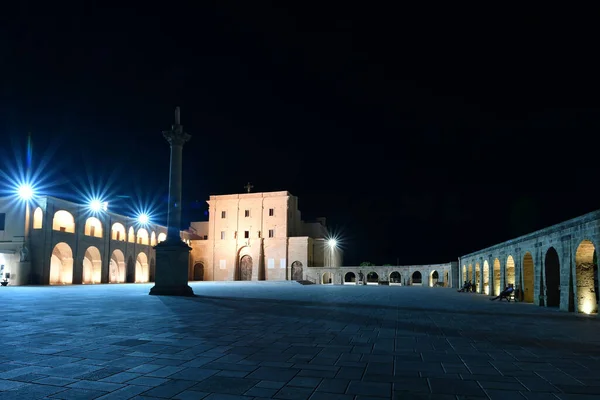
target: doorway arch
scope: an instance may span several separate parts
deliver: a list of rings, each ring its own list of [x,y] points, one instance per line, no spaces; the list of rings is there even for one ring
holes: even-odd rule
[[[412,285],[421,285],[422,283],[422,275],[419,271],[415,271],[412,275]]]
[[[560,307],[560,263],[557,251],[551,246],[547,251],[545,257],[545,277],[546,303],[547,307]]]
[[[251,255],[245,255],[240,258],[238,269],[238,280],[243,281],[248,281],[252,280],[253,261]]]
[[[140,252],[136,258],[135,269],[135,282],[145,283],[149,281],[149,277],[148,258],[144,252]]]
[[[401,274],[397,271],[395,271],[391,273],[389,279],[390,284],[398,284],[402,282]]]
[[[89,246],[85,252],[83,260],[83,269],[82,284],[95,284],[101,282],[101,272],[102,268],[101,255],[99,249],[93,246]]]
[[[204,265],[202,262],[198,262],[194,264],[193,269],[193,280],[196,281],[203,281],[204,279]]]
[[[351,283],[355,284],[356,282],[356,275],[353,273],[355,272],[349,272],[345,274],[344,279],[344,283]]]
[[[483,288],[482,292],[487,295],[491,294],[490,293],[489,280],[489,264],[487,260],[484,260],[483,265]]]
[[[378,284],[379,280],[379,276],[378,275],[375,271],[372,271],[367,274],[367,284]]]
[[[529,303],[533,303],[534,295],[534,261],[530,252],[526,252],[523,258],[523,301]]]
[[[50,274],[49,283],[50,285],[65,284],[72,284],[73,276],[73,255],[71,247],[67,243],[61,242],[55,245],[52,252],[50,263]]]
[[[303,280],[303,264],[299,261],[294,261],[291,266],[291,270],[292,280],[299,281]]]
[[[493,292],[494,296],[498,296],[500,294],[501,276],[500,260],[497,257],[495,260],[494,258],[493,269]]]
[[[439,281],[439,273],[436,271],[438,270],[435,270],[431,272],[430,277],[430,287],[435,287]]]
[[[515,263],[513,258],[510,254],[507,258],[505,270],[505,282],[507,286],[511,284],[514,286],[515,284]]]
[[[120,249],[115,249],[112,254],[110,259],[109,266],[109,283],[121,283],[125,282],[125,269],[126,271],[125,258],[123,253]]]
[[[597,302],[595,290],[597,275],[596,267],[594,261],[595,245],[589,240],[583,240],[578,247],[575,255],[576,277],[577,299],[577,311],[589,314],[597,311]]]
[[[324,272],[322,276],[322,284],[332,284],[333,282],[333,277],[331,273],[329,272]]]

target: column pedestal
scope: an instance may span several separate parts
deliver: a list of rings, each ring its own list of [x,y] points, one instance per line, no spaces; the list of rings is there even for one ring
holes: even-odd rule
[[[155,274],[155,285],[150,291],[149,295],[186,296],[194,296],[193,290],[188,284],[189,255],[191,248],[186,244],[180,240],[171,240],[168,239],[155,246],[156,255]]]

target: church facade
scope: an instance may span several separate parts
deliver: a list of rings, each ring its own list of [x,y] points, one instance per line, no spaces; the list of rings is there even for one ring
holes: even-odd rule
[[[342,249],[331,246],[328,241],[329,235],[324,217],[312,223],[303,221],[298,206],[298,198],[286,191],[277,192],[251,193],[211,196],[208,201],[209,209],[209,221],[192,223],[189,232],[192,246],[189,280],[211,280],[220,281],[243,280],[304,280],[309,267],[338,267],[342,265]]]

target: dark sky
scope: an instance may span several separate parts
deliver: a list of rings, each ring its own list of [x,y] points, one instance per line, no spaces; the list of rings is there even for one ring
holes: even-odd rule
[[[49,194],[76,199],[91,187],[104,191],[114,207],[166,206],[169,149],[160,132],[172,124],[174,106],[182,106],[182,124],[193,137],[184,149],[184,204],[186,221],[203,219],[209,194],[239,193],[249,180],[257,191],[287,190],[299,197],[304,219],[326,216],[331,229],[344,239],[346,265],[364,261],[405,264],[447,262],[465,254],[598,208],[598,137],[600,130],[597,29],[592,10],[480,8],[387,8],[364,2],[351,9],[349,3],[288,6],[280,2],[198,2],[185,6],[170,2],[155,7],[103,8],[82,2],[67,6],[19,4],[5,11],[0,30],[0,130],[4,171],[15,169],[15,152],[23,149],[27,132],[33,133],[34,163]]]

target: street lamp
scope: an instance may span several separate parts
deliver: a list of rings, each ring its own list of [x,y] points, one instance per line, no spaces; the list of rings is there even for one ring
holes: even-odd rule
[[[328,244],[330,249],[330,267],[333,267],[333,252],[337,245],[337,241],[336,240],[332,238],[327,241]]]
[[[142,225],[147,225],[149,222],[149,216],[146,214],[145,213],[141,213],[137,218],[138,222]]]
[[[28,201],[32,199],[34,195],[34,191],[31,185],[27,184],[21,184],[17,189],[17,193],[20,199],[24,201]]]

